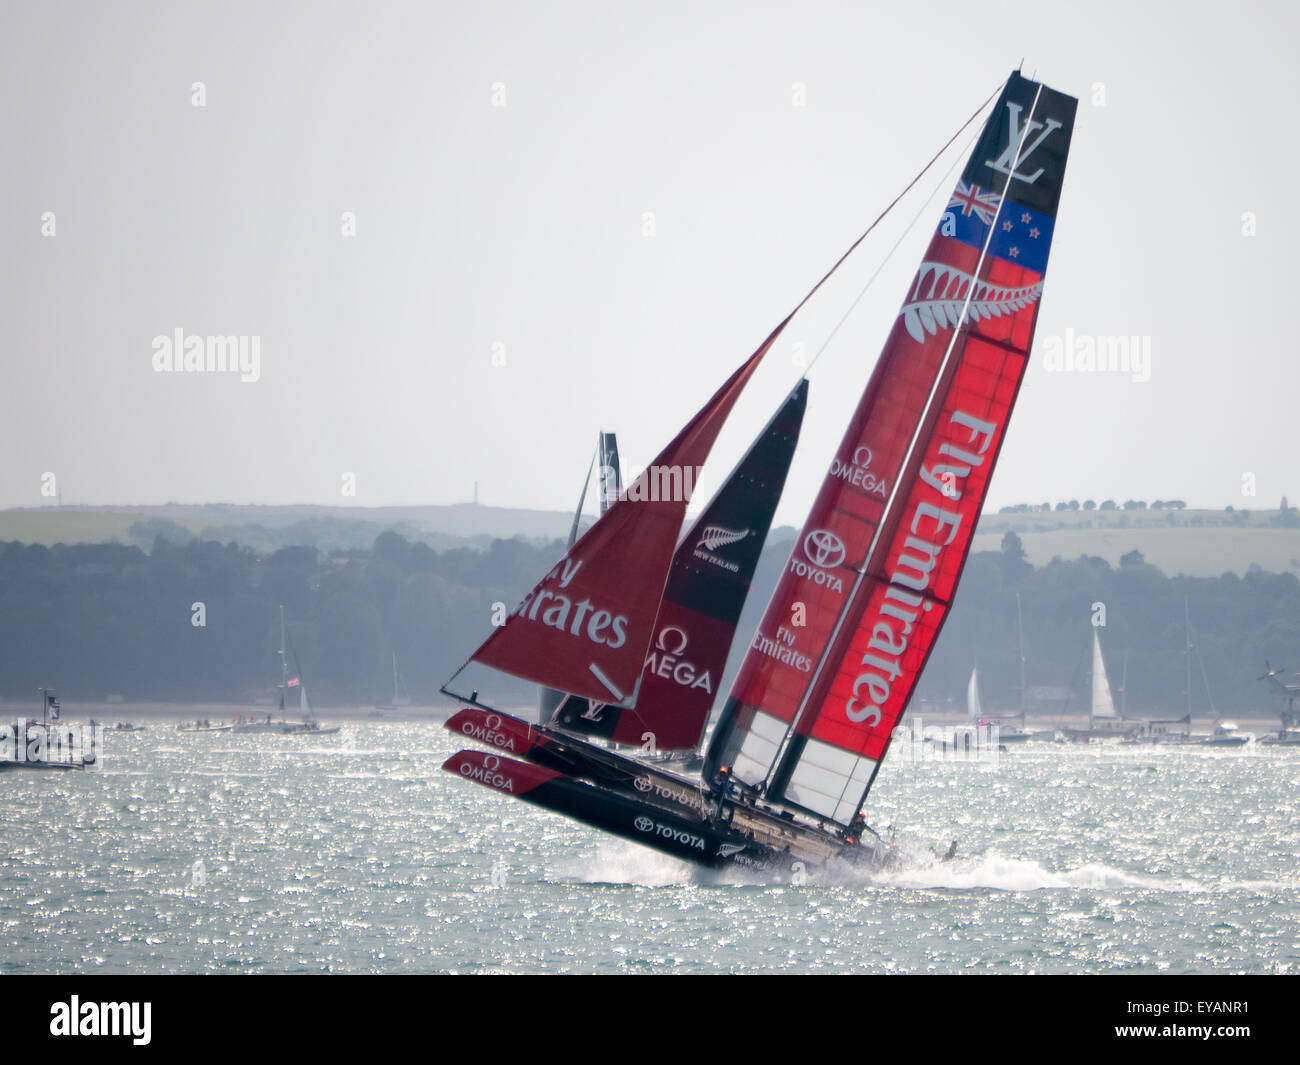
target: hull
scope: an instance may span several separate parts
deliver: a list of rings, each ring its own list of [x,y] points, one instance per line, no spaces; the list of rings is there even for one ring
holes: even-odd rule
[[[339,726],[323,727],[312,725],[301,725],[285,724],[277,730],[283,734],[292,735],[310,735],[315,736],[337,734],[340,730]]]
[[[463,709],[447,720],[446,726],[450,731],[509,755],[523,758],[537,765],[568,775],[585,779],[612,792],[652,801],[674,812],[700,816],[713,801],[702,782],[678,775],[662,764],[644,763],[590,743],[547,726],[535,726],[510,715],[476,709]]]
[[[0,771],[17,770],[82,770],[88,768],[90,763],[70,762],[22,761],[9,759],[0,760]]]
[[[494,752],[461,751],[446,762],[442,768],[480,784],[678,858],[711,868],[735,865],[778,873],[799,873],[796,862],[819,866],[838,860],[884,869],[895,860],[892,849],[874,840],[850,841],[752,802],[709,793],[703,784],[560,733],[500,713],[471,709],[452,716],[447,728],[494,748]],[[525,758],[521,762],[496,750]]]
[[[1088,742],[1094,739],[1102,740],[1107,739],[1123,740],[1136,738],[1139,730],[1135,727],[1127,730],[1115,729],[1091,729],[1065,728],[1061,730],[1067,739],[1073,742]]]

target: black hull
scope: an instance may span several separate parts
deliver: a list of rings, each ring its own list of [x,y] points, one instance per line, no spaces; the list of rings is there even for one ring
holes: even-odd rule
[[[881,869],[893,861],[893,850],[871,838],[863,842],[851,841],[761,805],[708,793],[702,784],[602,748],[498,714],[465,710],[448,721],[448,727],[498,749],[526,757],[526,763],[496,754],[464,750],[446,762],[445,769],[598,829],[712,869],[733,865],[791,875],[838,860]],[[471,729],[470,724],[490,718],[500,727],[493,730]]]

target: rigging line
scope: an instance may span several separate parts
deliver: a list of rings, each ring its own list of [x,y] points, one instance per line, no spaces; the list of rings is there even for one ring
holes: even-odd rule
[[[799,377],[806,377],[816,362],[832,343],[842,327],[852,315],[880,274],[926,213],[930,210],[931,205],[962,162],[980,135],[978,129],[936,184],[934,189],[925,199],[913,218],[870,276],[844,314],[832,329]]]
[[[802,308],[887,215],[911,190],[996,97],[1000,93],[1004,83],[1000,83],[994,91],[976,110],[925,165],[909,183],[880,213],[868,227],[849,247],[794,308],[784,321],[789,320]]]
[[[572,547],[576,541],[579,530],[586,495],[589,488],[592,474],[595,467],[595,463],[600,451],[599,443],[593,453],[580,498],[568,539],[568,547]]]
[[[1212,714],[1217,720],[1218,712],[1214,702],[1212,692],[1208,680],[1208,675],[1205,667],[1204,658],[1200,653],[1195,642],[1192,638],[1189,622],[1188,624],[1188,641],[1189,655],[1194,655],[1201,673],[1207,697],[1207,703]]]

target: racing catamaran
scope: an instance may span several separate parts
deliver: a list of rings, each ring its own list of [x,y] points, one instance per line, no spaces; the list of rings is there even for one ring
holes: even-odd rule
[[[460,751],[443,765],[454,774],[675,856],[707,865],[779,866],[792,860],[889,862],[891,849],[866,826],[863,806],[951,605],[1030,352],[1077,101],[1014,72],[1002,87],[952,195],[740,668],[706,753],[700,779],[673,773],[645,756],[672,743],[697,742],[719,675],[699,665],[726,655],[752,571],[726,552],[758,552],[783,482],[807,388],[801,381],[702,516],[680,540],[690,486],[743,387],[786,325],[864,238],[865,232],[605,514],[581,537],[442,689],[469,704],[447,726],[489,749]],[[531,725],[453,689],[470,665],[501,670],[586,700],[586,715],[559,708],[546,724]],[[649,733],[646,749],[629,755],[591,743],[588,734],[635,744]]]

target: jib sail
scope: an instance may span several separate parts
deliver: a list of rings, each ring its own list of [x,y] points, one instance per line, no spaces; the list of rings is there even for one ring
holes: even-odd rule
[[[564,728],[656,751],[692,750],[699,744],[716,696],[740,615],[792,460],[807,403],[807,381],[802,381],[792,392],[677,547],[644,665],[635,709],[601,706],[570,698],[559,710],[558,721]]]
[[[723,385],[691,421],[533,589],[468,660],[599,702],[620,703],[633,700],[686,509],[698,472],[741,391],[789,318],[785,319]]]

